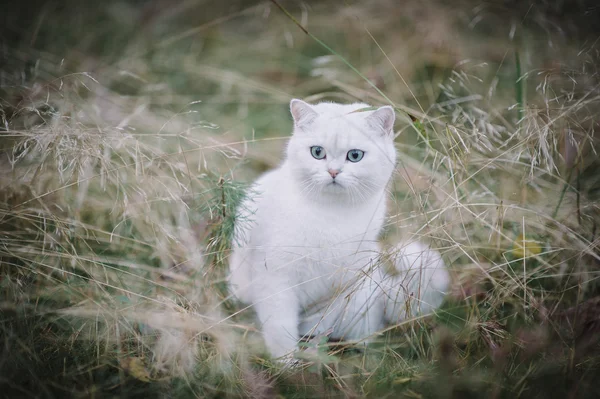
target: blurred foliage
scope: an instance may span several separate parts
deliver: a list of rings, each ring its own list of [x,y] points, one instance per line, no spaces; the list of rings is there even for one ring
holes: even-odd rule
[[[461,397],[596,397],[600,392],[595,380],[600,360],[598,341],[598,235],[600,187],[596,149],[600,98],[597,65],[598,6],[593,1],[491,1],[361,2],[279,1],[305,28],[335,53],[305,34],[271,2],[170,0],[85,2],[66,0],[6,4],[0,14],[0,352],[0,386],[5,397],[221,397],[226,396],[285,397],[358,396]],[[383,92],[398,109],[399,171],[390,189],[393,203],[384,240],[391,243],[407,231],[433,241],[453,267],[453,289],[439,314],[388,329],[363,352],[342,343],[308,343],[318,357],[305,368],[285,369],[263,358],[251,345],[257,334],[250,315],[228,300],[223,280],[237,204],[249,181],[277,164],[291,125],[286,106],[291,98],[386,103]],[[168,311],[194,324],[196,369],[182,378],[153,368],[152,344],[179,320],[175,317],[152,323]]]

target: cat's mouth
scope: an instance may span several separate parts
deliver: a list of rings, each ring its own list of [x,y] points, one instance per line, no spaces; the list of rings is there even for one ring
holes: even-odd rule
[[[329,184],[326,185],[334,189],[343,189],[344,187],[340,182],[335,180],[336,179],[332,179]]]

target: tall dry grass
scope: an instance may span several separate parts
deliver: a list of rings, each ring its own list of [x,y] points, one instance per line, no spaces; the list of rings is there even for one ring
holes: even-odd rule
[[[34,14],[13,12],[31,23],[32,29],[6,23],[1,84],[0,222],[2,383],[8,396],[139,396],[380,396],[386,394],[434,396],[542,396],[548,393],[581,396],[597,394],[593,376],[598,366],[598,250],[599,194],[597,116],[600,102],[597,42],[579,38],[571,27],[562,28],[544,3],[507,10],[494,3],[446,5],[440,2],[407,3],[403,8],[385,1],[363,4],[280,3],[309,35],[272,3],[238,2],[229,6],[190,0],[176,6],[155,0],[140,8],[133,3],[116,1],[101,5],[40,5]],[[364,352],[317,339],[307,343],[306,364],[288,371],[266,358],[252,312],[229,298],[224,281],[236,206],[250,180],[278,163],[291,127],[286,104],[292,98],[393,104],[398,110],[397,139],[399,162],[391,189],[391,209],[383,240],[388,245],[408,236],[431,242],[441,251],[453,274],[452,291],[439,313],[384,330]]]

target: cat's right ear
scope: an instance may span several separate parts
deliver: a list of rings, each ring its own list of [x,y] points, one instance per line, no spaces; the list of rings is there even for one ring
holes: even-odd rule
[[[300,127],[305,126],[313,121],[318,115],[311,105],[301,100],[297,99],[292,99],[290,103],[290,109],[294,122],[295,126]]]

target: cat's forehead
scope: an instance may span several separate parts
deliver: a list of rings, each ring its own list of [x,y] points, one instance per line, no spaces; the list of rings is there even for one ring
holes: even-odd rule
[[[326,147],[328,153],[337,150],[343,152],[353,148],[362,149],[371,149],[372,146],[381,147],[381,141],[384,136],[373,130],[372,124],[368,122],[368,117],[374,112],[368,104],[360,103],[348,104],[320,103],[312,106],[312,110],[316,112],[316,117],[306,126],[299,129],[302,134],[295,135],[293,140],[297,142],[303,142],[307,145],[320,145]]]
[[[358,116],[362,113],[361,110],[365,110],[371,108],[371,106],[367,104],[363,103],[341,104],[322,102],[314,105],[312,107],[317,113],[321,115],[335,116],[339,116],[359,114],[355,116]]]
[[[380,149],[381,145],[377,137],[379,135],[366,131],[367,127],[359,127],[346,121],[336,121],[336,123],[331,123],[323,124],[315,123],[309,134],[303,136],[302,140],[306,146],[311,146],[316,145],[323,146],[330,155],[336,157],[341,156],[345,156],[346,152],[352,149],[359,149],[369,151],[373,151]]]
[[[347,144],[357,143],[374,140],[373,134],[371,126],[366,122],[367,112],[356,112],[356,109],[348,107],[341,109],[337,107],[332,111],[320,112],[310,128],[312,135],[328,142],[333,142],[343,146]]]
[[[315,138],[322,140],[324,144],[331,146],[342,147],[355,146],[360,144],[364,144],[373,140],[372,134],[369,135],[368,126],[350,122],[346,120],[342,120],[335,123],[327,123],[319,125],[315,124],[315,128],[313,132]]]

